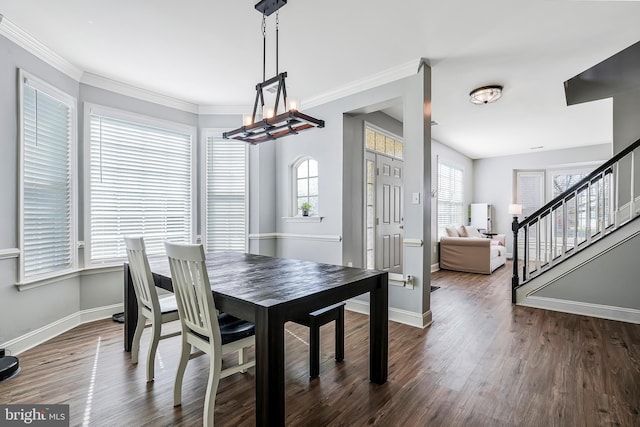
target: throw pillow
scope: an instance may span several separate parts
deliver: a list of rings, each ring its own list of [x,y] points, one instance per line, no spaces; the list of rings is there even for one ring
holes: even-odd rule
[[[475,227],[467,226],[463,226],[464,229],[467,236],[468,237],[474,237],[481,238],[483,237]]]
[[[469,237],[465,229],[465,226],[459,226],[458,228],[457,226],[457,231],[460,237]]]
[[[452,227],[447,227],[446,226],[445,231],[448,237],[460,237],[456,228]]]

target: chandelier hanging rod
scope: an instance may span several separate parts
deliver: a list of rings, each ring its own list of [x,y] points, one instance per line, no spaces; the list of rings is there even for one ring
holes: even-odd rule
[[[276,76],[266,80],[266,16],[270,15],[286,4],[287,0],[263,0],[254,6],[263,16],[262,23],[263,45],[263,81],[255,85],[256,94],[250,123],[244,125],[237,129],[223,133],[224,139],[237,139],[253,144],[276,139],[289,135],[298,133],[304,130],[316,127],[324,128],[324,120],[314,118],[298,111],[297,106],[292,108],[278,115],[278,109],[280,105],[280,100],[282,96],[285,111],[288,107],[287,102],[287,93],[285,80],[287,76],[287,72],[280,73],[278,60],[279,52],[279,12],[276,17]],[[271,86],[278,83],[273,112],[265,113],[264,89]],[[258,120],[258,108],[260,104],[262,115]]]

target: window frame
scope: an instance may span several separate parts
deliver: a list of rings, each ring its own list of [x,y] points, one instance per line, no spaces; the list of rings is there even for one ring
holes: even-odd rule
[[[18,243],[20,251],[18,273],[18,285],[31,284],[66,275],[77,271],[78,267],[78,171],[78,117],[77,98],[23,69],[18,69],[19,78],[18,85],[18,105],[19,127],[18,131],[19,155],[18,223]],[[69,188],[70,198],[69,202],[70,222],[69,242],[70,252],[70,264],[68,268],[31,276],[25,275],[25,211],[24,198],[25,194],[24,163],[25,159],[24,110],[24,88],[25,84],[55,99],[69,108],[70,121],[69,126],[69,154],[68,175],[70,182]]]
[[[91,260],[91,227],[93,218],[91,208],[91,117],[92,113],[119,120],[133,122],[143,125],[161,128],[172,131],[186,133],[191,135],[190,161],[191,171],[190,183],[191,213],[190,234],[187,239],[191,242],[196,242],[197,224],[197,178],[199,171],[197,157],[197,127],[168,120],[92,103],[84,103],[84,157],[83,161],[84,167],[84,234],[85,238],[84,259],[84,267],[100,267],[120,264],[126,260],[126,256],[95,261]]]
[[[441,182],[440,165],[442,165],[452,169],[460,171],[461,177],[460,181],[462,185],[459,218],[459,223],[454,224],[450,224],[447,226],[455,226],[466,225],[465,216],[465,167],[454,161],[450,161],[447,159],[443,159],[438,156],[436,164],[436,186],[437,190],[436,195],[436,233],[438,241],[439,241],[441,237],[446,236],[444,229],[440,230],[440,206]]]
[[[199,191],[201,203],[200,213],[201,223],[201,233],[200,240],[207,252],[210,250],[207,246],[208,239],[207,235],[208,225],[208,210],[207,212],[209,194],[207,186],[208,178],[208,152],[207,141],[209,137],[222,139],[222,133],[228,129],[218,128],[202,128],[200,142],[200,191]],[[244,235],[245,245],[245,251],[249,251],[249,203],[250,197],[249,174],[250,158],[248,145],[245,142],[245,213],[244,217],[245,225]]]
[[[404,162],[404,148],[405,144],[404,137],[398,135],[369,122],[365,120],[364,125],[363,135],[364,141],[363,141],[365,152],[369,152],[379,154],[386,156],[390,158],[396,159]],[[371,131],[376,134],[379,134],[385,137],[385,145],[386,143],[386,139],[392,139],[394,142],[394,155],[389,154],[386,150],[382,151],[376,149],[368,148],[367,145],[367,131]],[[399,157],[396,153],[397,143],[401,144],[400,145],[401,150],[401,154]]]
[[[315,158],[309,155],[305,155],[298,158],[293,162],[290,169],[291,179],[291,213],[293,218],[304,218],[299,208],[298,201],[299,198],[298,193],[298,168],[306,161],[312,160],[316,162],[318,167],[318,172],[316,177],[318,181],[318,193],[316,197],[318,198],[318,203],[314,210],[309,212],[309,217],[314,216],[318,217],[320,214],[319,208],[320,192],[320,162]],[[312,196],[306,195],[307,199]],[[307,180],[312,177],[308,175]]]
[[[523,209],[522,213],[519,217],[519,220],[526,218],[531,214],[544,205],[547,201],[547,186],[546,182],[547,178],[547,171],[544,169],[514,169],[514,195],[513,199],[518,204],[522,205]],[[540,205],[534,208],[528,208],[528,204],[523,199],[524,192],[520,185],[520,177],[527,177],[537,179],[539,190]]]

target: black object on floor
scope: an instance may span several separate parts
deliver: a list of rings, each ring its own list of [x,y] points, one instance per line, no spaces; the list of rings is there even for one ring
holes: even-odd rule
[[[430,292],[434,292],[436,290],[440,288],[439,286],[431,286],[430,291]]]
[[[112,316],[112,319],[116,322],[120,323],[124,323],[124,312],[120,312],[122,313],[117,313]]]
[[[0,358],[0,382],[10,378],[15,375],[19,372],[19,362],[17,357],[11,356],[5,356]]]

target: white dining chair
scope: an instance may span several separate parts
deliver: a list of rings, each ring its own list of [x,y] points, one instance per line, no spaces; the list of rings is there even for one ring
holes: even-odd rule
[[[246,372],[247,368],[255,366],[255,360],[246,361],[246,348],[255,344],[255,328],[253,324],[242,320],[224,324],[219,324],[210,283],[205,262],[205,255],[202,245],[177,244],[166,242],[165,246],[170,266],[174,291],[176,296],[182,329],[182,349],[174,386],[174,406],[181,405],[182,384],[187,362],[191,359],[205,354],[209,355],[210,361],[209,374],[204,404],[203,425],[213,427],[215,401],[219,380],[237,372]],[[222,369],[222,354],[238,352],[238,364]],[[191,353],[192,346],[196,348],[197,352]]]
[[[134,364],[138,363],[141,336],[149,319],[151,328],[151,336],[147,359],[146,376],[147,381],[153,381],[154,377],[155,357],[159,341],[168,338],[180,335],[181,331],[165,334],[161,333],[163,323],[179,320],[177,303],[174,295],[165,296],[159,299],[148,262],[143,237],[124,236],[129,265],[129,269],[138,305],[138,319],[131,348],[131,357]]]

